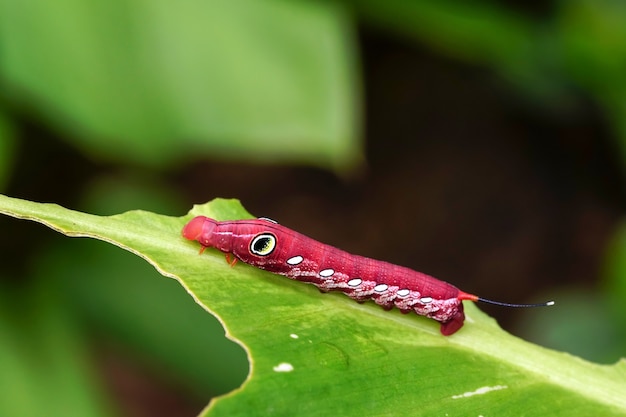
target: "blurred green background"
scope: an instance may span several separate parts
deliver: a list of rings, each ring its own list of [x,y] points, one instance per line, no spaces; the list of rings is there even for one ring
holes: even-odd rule
[[[481,306],[511,332],[538,343],[607,364],[626,354],[626,245],[626,3],[610,1],[507,2],[507,8],[488,1],[356,1],[334,2],[260,0],[210,1],[61,0],[56,2],[0,0],[0,186],[4,194],[105,215],[139,208],[180,217],[195,204],[217,197],[238,197],[252,213],[278,219],[282,223],[342,249],[418,269],[485,297],[514,303],[557,299],[555,308],[523,311]],[[0,416],[196,415],[213,397],[239,386],[249,369],[242,348],[224,338],[222,327],[193,301],[177,283],[162,277],[142,260],[102,242],[68,239],[38,225],[0,217],[2,265],[0,293]]]

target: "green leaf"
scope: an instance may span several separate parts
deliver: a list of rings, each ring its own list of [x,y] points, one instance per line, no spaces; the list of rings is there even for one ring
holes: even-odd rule
[[[340,294],[321,295],[315,288],[244,265],[228,266],[223,254],[210,250],[199,256],[198,245],[183,239],[179,231],[193,215],[203,214],[220,220],[246,218],[250,215],[235,201],[217,200],[195,208],[186,216],[176,218],[140,211],[102,217],[71,211],[55,205],[34,203],[0,196],[0,213],[40,222],[68,236],[91,237],[107,241],[143,257],[164,275],[177,279],[198,302],[222,321],[229,337],[241,343],[250,356],[251,374],[241,389],[215,400],[204,415],[396,415],[400,413],[415,415],[511,415],[526,414],[536,416],[623,416],[626,412],[626,361],[610,366],[594,364],[569,355],[532,345],[506,333],[470,303],[466,306],[468,319],[464,328],[451,337],[440,336],[437,323],[426,318],[384,311],[371,303],[360,305]]]
[[[175,2],[160,0],[143,2],[120,0],[60,0],[54,3],[38,0],[23,2],[0,0],[0,79],[17,100],[30,100],[28,107],[36,109],[55,127],[68,133],[67,137],[87,152],[97,156],[156,164],[170,163],[182,157],[215,156],[257,160],[297,161],[328,168],[346,169],[360,162],[358,75],[354,51],[356,47],[352,20],[340,5],[330,2],[290,2],[271,0],[211,1],[187,0]]]

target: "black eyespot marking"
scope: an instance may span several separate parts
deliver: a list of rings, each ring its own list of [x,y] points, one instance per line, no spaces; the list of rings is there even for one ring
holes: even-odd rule
[[[262,233],[253,238],[250,244],[250,253],[260,256],[267,256],[272,253],[276,246],[276,238],[273,234],[267,233]]]

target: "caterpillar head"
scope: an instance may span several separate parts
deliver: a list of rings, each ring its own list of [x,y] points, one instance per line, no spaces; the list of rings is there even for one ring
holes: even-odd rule
[[[187,223],[182,230],[182,236],[187,239],[197,241],[204,247],[212,247],[216,245],[213,242],[213,233],[217,226],[217,222],[214,220],[204,216],[197,216]]]

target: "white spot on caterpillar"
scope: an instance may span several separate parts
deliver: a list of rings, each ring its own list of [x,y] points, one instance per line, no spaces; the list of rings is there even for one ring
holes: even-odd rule
[[[467,398],[476,395],[482,395],[488,393],[492,391],[496,391],[509,388],[505,385],[496,385],[498,386],[493,386],[491,387],[487,386],[479,388],[477,390],[457,395],[454,395],[450,398],[454,399]]]
[[[263,220],[271,223],[278,224],[278,222],[272,219],[265,217],[259,217],[258,220]]]
[[[432,297],[423,297],[419,299],[422,304],[428,304],[432,303],[433,299]]]
[[[360,285],[362,283],[362,279],[358,278],[353,278],[355,279],[352,279],[347,282],[348,286],[352,287],[356,287]]]
[[[304,260],[303,257],[298,255],[288,259],[286,262],[288,264],[294,266],[299,264]]]
[[[329,277],[331,276],[336,272],[331,268],[327,269],[325,269],[319,272],[319,275],[322,277]]]
[[[405,297],[409,295],[410,294],[410,290],[408,289],[399,289],[396,294],[400,297]]]
[[[273,367],[273,370],[276,372],[289,372],[293,371],[294,367],[289,363],[287,363],[283,362],[278,365]]]
[[[387,290],[389,286],[386,284],[379,284],[374,287],[374,291],[379,292],[383,292]]]
[[[290,334],[290,337],[293,339],[297,339],[300,337],[296,334],[292,334],[294,333]]]

